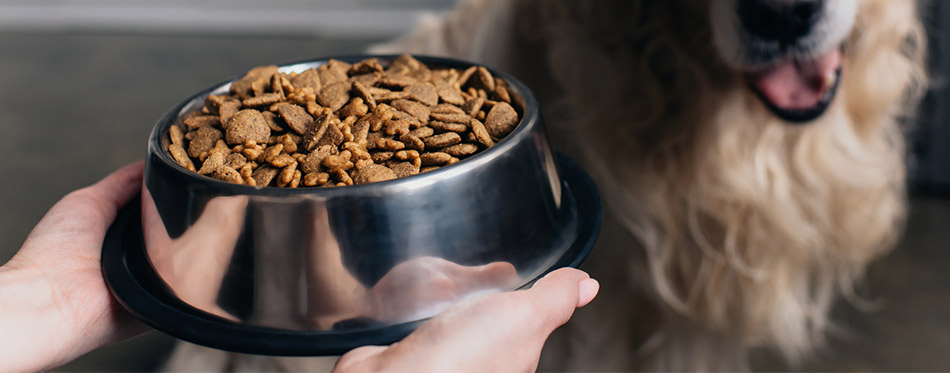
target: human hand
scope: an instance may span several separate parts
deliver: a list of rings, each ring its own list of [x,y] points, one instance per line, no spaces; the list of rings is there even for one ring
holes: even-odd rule
[[[115,303],[105,284],[100,267],[100,254],[105,234],[120,208],[140,191],[143,171],[143,162],[136,162],[114,172],[94,185],[70,193],[54,205],[34,228],[16,255],[0,269],[0,339],[0,371],[32,371],[48,369],[68,362],[98,347],[127,338],[146,329]]]
[[[564,268],[552,272],[535,283],[530,290],[487,294],[470,298],[452,307],[423,324],[414,332],[401,341],[388,346],[367,346],[355,349],[342,356],[333,369],[338,372],[397,371],[430,372],[459,371],[532,371],[536,369],[543,344],[552,331],[569,320],[575,309],[588,304],[599,290],[599,284],[585,273],[576,269]]]

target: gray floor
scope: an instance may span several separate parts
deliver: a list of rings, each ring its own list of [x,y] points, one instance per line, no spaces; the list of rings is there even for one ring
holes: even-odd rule
[[[144,157],[146,137],[154,122],[175,103],[198,90],[258,65],[359,52],[371,41],[325,41],[308,39],[212,38],[135,35],[58,34],[54,33],[22,34],[0,33],[0,122],[0,233],[0,263],[7,261],[19,247],[32,227],[55,201],[69,191],[92,183],[114,169]],[[950,270],[950,228],[950,203],[946,199],[917,197],[913,204],[907,234],[898,250],[870,270],[865,295],[880,301],[876,310],[862,313],[844,304],[835,310],[847,332],[835,338],[820,360],[803,368],[818,371],[950,371]],[[96,351],[61,369],[65,371],[139,371],[153,369],[174,340],[155,331],[144,336]],[[766,370],[781,369],[764,360],[755,365]]]

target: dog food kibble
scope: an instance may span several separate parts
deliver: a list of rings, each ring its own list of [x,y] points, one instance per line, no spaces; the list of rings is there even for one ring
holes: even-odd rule
[[[409,55],[402,55],[385,68],[375,57],[351,64],[332,59],[323,65],[300,72],[281,73],[276,66],[256,67],[231,85],[228,94],[208,96],[201,110],[183,115],[169,131],[166,149],[174,161],[190,171],[232,183],[261,187],[325,187],[372,183],[414,175],[458,162],[492,146],[513,131],[520,121],[520,112],[510,103],[516,97],[503,80],[495,77],[484,67],[471,67],[464,70],[427,66]]]

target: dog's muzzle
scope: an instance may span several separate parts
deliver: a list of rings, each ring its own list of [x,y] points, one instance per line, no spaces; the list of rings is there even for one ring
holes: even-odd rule
[[[820,117],[833,102],[842,73],[843,59],[841,44],[853,25],[856,8],[854,0],[718,0],[712,14],[714,38],[723,57],[742,72],[750,88],[768,109],[778,117],[790,123],[805,123]]]

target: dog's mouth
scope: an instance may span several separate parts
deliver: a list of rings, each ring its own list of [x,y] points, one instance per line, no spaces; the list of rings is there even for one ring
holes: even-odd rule
[[[813,59],[805,59],[787,58],[760,70],[745,73],[745,77],[751,89],[776,116],[790,123],[806,123],[819,117],[827,110],[835,97],[842,73],[842,49],[838,47]]]

